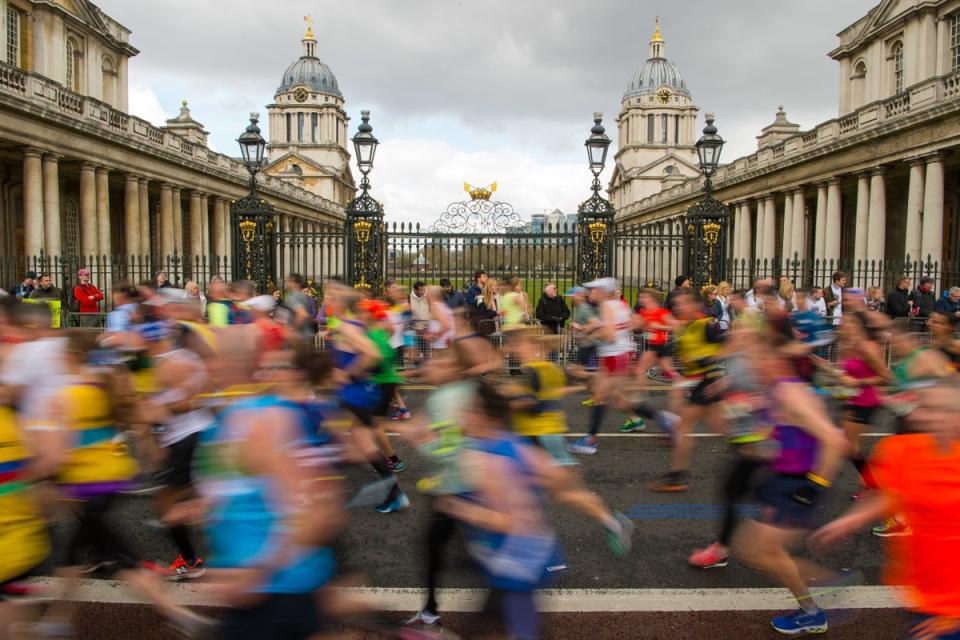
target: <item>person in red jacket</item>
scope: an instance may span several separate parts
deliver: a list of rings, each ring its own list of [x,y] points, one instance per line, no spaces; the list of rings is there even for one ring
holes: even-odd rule
[[[85,268],[78,271],[79,284],[73,288],[73,297],[77,302],[78,306],[77,310],[82,314],[95,314],[100,312],[99,303],[104,299],[104,295],[95,285],[90,282],[90,270]],[[97,326],[99,322],[99,317],[93,316],[80,316],[80,322],[81,326]]]

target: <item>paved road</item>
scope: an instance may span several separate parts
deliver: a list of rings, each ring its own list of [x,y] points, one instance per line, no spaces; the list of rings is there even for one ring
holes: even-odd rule
[[[713,539],[718,526],[717,484],[730,460],[722,438],[698,437],[690,491],[679,494],[653,494],[644,485],[666,468],[670,449],[656,436],[614,436],[617,417],[611,415],[598,455],[582,459],[582,474],[588,486],[605,498],[612,507],[630,515],[637,526],[634,551],[626,558],[616,559],[609,554],[598,526],[578,514],[552,512],[570,566],[551,586],[568,589],[618,589],[661,588],[692,589],[772,586],[760,574],[734,563],[723,569],[704,571],[689,568],[685,562],[690,550]],[[398,479],[409,491],[413,508],[397,514],[381,515],[370,510],[352,511],[352,519],[336,544],[343,573],[360,574],[371,587],[421,587],[422,541],[427,514],[425,501],[412,487],[426,465],[419,455],[401,444],[398,450],[410,466]],[[596,637],[757,637],[769,617],[768,613],[732,612],[660,615],[628,612],[616,614],[553,614],[548,626],[556,631],[549,638],[583,637],[569,634],[569,629],[610,629]],[[143,525],[152,515],[149,498],[125,498],[115,516],[132,543],[149,559],[170,562],[174,552],[163,531]],[[878,584],[882,558],[881,541],[865,532],[843,549],[819,560],[833,568],[851,568],[861,571],[866,585]],[[442,580],[445,587],[479,587],[483,585],[465,555],[460,539],[448,549],[449,568]],[[849,494],[856,488],[856,476],[851,466],[844,469],[818,516],[825,522],[850,506]],[[855,614],[853,620],[868,620],[873,638],[887,637],[891,625],[902,629],[903,618],[895,610],[880,610],[874,615]],[[588,414],[575,397],[567,401],[571,431],[582,431]],[[372,470],[354,469],[348,475],[355,486],[375,478]],[[127,621],[151,614],[137,610],[134,618],[111,608],[110,620],[117,616]],[[414,407],[421,403],[425,392],[410,392],[407,396]],[[652,625],[658,630],[636,635],[630,630]],[[56,537],[64,536],[69,524],[57,527]],[[104,607],[85,605],[100,613]],[[125,622],[113,637],[132,637],[119,633]],[[841,632],[830,637],[846,637]]]

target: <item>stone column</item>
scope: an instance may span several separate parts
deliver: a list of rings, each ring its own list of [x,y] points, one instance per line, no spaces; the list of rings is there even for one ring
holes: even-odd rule
[[[124,251],[129,256],[141,255],[140,236],[139,228],[140,224],[139,203],[139,177],[128,174],[125,178],[124,219],[124,236],[125,244]]]
[[[24,225],[24,249],[27,257],[39,256],[44,246],[44,213],[42,167],[42,153],[39,149],[27,148],[24,152],[23,179]]]
[[[63,157],[55,154],[45,154],[42,161],[43,175],[44,244],[46,256],[59,256],[61,252],[60,190],[59,183],[59,160]]]
[[[191,189],[190,194],[189,214],[190,230],[190,241],[189,254],[190,263],[193,264],[197,257],[203,254],[202,247],[203,237],[201,207],[202,204],[200,192]]]
[[[921,235],[922,215],[924,196],[924,160],[918,158],[911,161],[909,167],[909,180],[906,211],[905,246],[905,255],[912,261],[921,261]]]
[[[764,241],[765,217],[765,199],[758,199],[756,202],[757,210],[755,236],[755,259],[761,261],[765,258]]]
[[[168,183],[162,183],[160,189],[160,210],[159,223],[160,241],[159,256],[161,260],[165,260],[174,253],[174,234],[175,228],[173,214],[173,199],[172,186]]]
[[[741,243],[740,258],[748,263],[752,257],[751,247],[752,233],[752,222],[751,218],[752,214],[750,201],[746,201],[741,205],[742,210],[740,218],[740,222],[741,232],[740,231]]]
[[[140,225],[139,232],[140,252],[145,255],[156,253],[151,246],[150,219],[149,194],[149,180],[146,178],[141,178],[139,182],[139,217]]]
[[[873,261],[881,261],[885,259],[886,217],[885,182],[884,174],[885,168],[876,168],[871,174],[869,217],[869,225],[867,237],[867,259]]]
[[[823,257],[827,264],[835,263],[840,259],[842,203],[841,178],[833,178],[828,181],[827,188],[826,221],[824,235],[824,253]]]
[[[802,187],[796,190],[793,195],[793,210],[791,234],[791,259],[793,259],[793,254],[796,254],[798,259],[803,260],[806,256],[805,202],[804,191]]]
[[[793,259],[793,220],[794,216],[793,201],[793,192],[786,192],[785,197],[783,212],[781,235],[781,264]]]
[[[97,194],[96,189],[96,167],[89,163],[82,163],[80,174],[80,237],[81,254],[85,259],[98,254]]]
[[[858,262],[866,260],[868,255],[867,240],[869,224],[870,177],[869,173],[858,174],[858,184],[856,210],[855,237],[854,260]]]
[[[224,234],[223,243],[224,255],[228,260],[232,261],[233,257],[233,222],[231,214],[231,201],[225,197],[222,201],[222,210]],[[274,224],[276,228],[277,223],[275,220]]]
[[[178,257],[182,258],[184,254],[183,239],[183,221],[181,192],[180,188],[173,186],[171,190],[173,226],[173,251]]]
[[[814,229],[814,252],[813,259],[822,261],[825,256],[825,241],[828,193],[828,184],[824,182],[817,184],[817,199]]]
[[[764,238],[763,242],[764,248],[764,257],[768,262],[768,264],[772,262],[775,256],[776,248],[776,201],[774,195],[770,195],[765,198],[764,207],[764,223],[763,228]]]
[[[97,217],[98,251],[101,256],[112,256],[111,222],[110,215],[109,182],[109,169],[99,166],[96,170],[96,211]]]
[[[201,194],[201,216],[202,240],[201,255],[205,257],[209,255],[210,251],[210,223],[209,202],[208,195],[204,193],[205,194]]]
[[[934,263],[940,263],[942,259],[943,243],[944,209],[944,164],[942,155],[938,154],[927,159],[924,191],[923,220],[921,236],[921,255],[924,262],[928,260]]]
[[[214,239],[215,253],[220,261],[227,255],[228,234],[229,228],[227,224],[227,204],[225,199],[221,197],[217,197],[214,202],[214,219],[213,223],[214,231]]]

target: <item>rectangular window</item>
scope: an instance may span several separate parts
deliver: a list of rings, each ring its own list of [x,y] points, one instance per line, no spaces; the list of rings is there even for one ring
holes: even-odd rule
[[[660,143],[663,144],[668,144],[668,114],[661,114],[661,120]]]
[[[286,139],[287,143],[292,141],[292,121],[291,114],[287,113],[289,114],[285,114],[285,119]]]
[[[674,142],[676,145],[680,145],[680,115],[675,115],[674,118]]]
[[[12,7],[7,7],[6,22],[6,53],[5,60],[7,64],[18,67],[21,66],[20,48],[21,38],[21,17],[19,12]]]
[[[952,71],[960,70],[960,12],[953,14],[950,18],[950,40],[951,68]]]
[[[311,117],[311,141],[315,144],[318,140],[317,134],[318,132],[318,114],[312,112]]]
[[[303,142],[304,140],[304,113],[297,113],[297,132],[298,141]]]
[[[654,117],[651,113],[647,117],[647,140],[648,144],[653,144],[654,140]]]

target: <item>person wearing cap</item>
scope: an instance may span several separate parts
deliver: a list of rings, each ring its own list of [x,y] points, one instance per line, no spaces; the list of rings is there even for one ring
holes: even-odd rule
[[[933,289],[934,279],[926,276],[920,278],[918,287],[911,292],[910,299],[913,303],[914,315],[919,318],[927,318],[934,310],[936,303],[936,297]]]
[[[26,272],[26,274],[22,282],[13,288],[13,294],[18,298],[28,298],[35,288],[37,277],[37,273],[33,271]]]
[[[558,334],[570,317],[570,311],[562,297],[559,297],[556,284],[551,282],[545,286],[541,297],[538,302],[535,313],[536,318],[550,333]]]
[[[675,279],[675,288],[669,292],[664,302],[664,308],[672,313],[674,298],[682,292],[692,290],[692,283],[689,277],[685,275],[678,275]]]
[[[77,275],[79,282],[74,288],[72,294],[77,303],[77,311],[82,314],[99,314],[99,304],[104,298],[103,294],[95,285],[91,283],[91,275],[89,269],[83,268],[78,271]],[[90,327],[99,325],[99,318],[94,316],[81,316],[80,321],[81,326]]]

